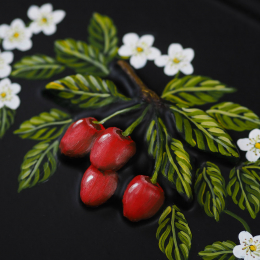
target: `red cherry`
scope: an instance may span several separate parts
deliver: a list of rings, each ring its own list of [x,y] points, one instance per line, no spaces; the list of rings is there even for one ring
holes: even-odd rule
[[[115,171],[119,169],[134,155],[136,151],[136,147],[135,143],[130,136],[126,137],[122,135],[122,130],[115,127],[110,127],[105,130],[96,140],[91,151],[90,156],[90,160],[92,165],[99,169],[104,171],[107,170],[113,170]]]
[[[98,206],[102,204],[108,200],[114,193],[117,187],[118,181],[118,175],[116,172],[112,171],[101,172],[93,166],[91,165],[86,171],[84,174],[81,182],[80,195],[82,202],[88,206],[92,206],[93,207]]]
[[[123,198],[123,215],[131,221],[136,222],[141,220],[150,218],[155,215],[163,204],[165,199],[163,190],[158,183],[154,184],[152,183],[149,176],[139,175],[132,179],[132,180],[128,185],[125,191]]]
[[[81,157],[87,154],[91,149],[95,140],[102,132],[105,128],[100,124],[94,124],[93,121],[97,121],[96,119],[92,117],[87,117],[89,118],[84,118],[78,120],[72,124],[70,126],[67,130],[62,139],[59,146],[61,150],[61,153],[65,154],[66,156],[75,157]]]

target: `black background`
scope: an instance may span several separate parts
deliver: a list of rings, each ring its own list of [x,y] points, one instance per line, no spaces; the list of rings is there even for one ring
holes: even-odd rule
[[[34,81],[12,79],[13,82],[17,82],[23,87],[20,94],[21,104],[17,111],[15,122],[0,142],[1,173],[0,178],[0,197],[1,201],[0,222],[0,256],[4,259],[36,259],[40,260],[55,259],[117,259],[132,260],[145,259],[154,260],[167,258],[159,250],[155,236],[159,214],[149,220],[134,224],[126,220],[122,215],[121,199],[125,188],[134,175],[141,174],[152,175],[153,162],[146,154],[146,147],[143,141],[142,129],[135,131],[132,136],[137,143],[138,153],[120,172],[120,184],[115,195],[108,203],[95,209],[86,208],[79,200],[79,187],[82,175],[89,165],[88,158],[71,162],[60,156],[59,167],[53,177],[46,183],[17,193],[18,184],[17,178],[24,155],[37,142],[30,140],[23,140],[11,133],[25,120],[53,107],[68,111],[42,95],[42,91],[48,80]],[[248,107],[259,115],[260,111],[260,72],[260,5],[258,1],[249,0],[211,1],[202,0],[192,1],[157,1],[109,0],[59,1],[52,1],[54,9],[64,9],[67,14],[65,18],[58,26],[57,32],[53,36],[37,35],[33,36],[33,48],[25,53],[14,51],[16,61],[25,55],[40,53],[54,56],[53,45],[54,40],[70,37],[79,40],[87,40],[87,26],[93,12],[109,15],[114,21],[118,29],[120,40],[125,33],[135,32],[141,35],[149,33],[155,36],[155,46],[165,54],[170,43],[181,43],[184,48],[192,47],[195,51],[195,58],[192,62],[195,70],[194,74],[209,76],[237,88],[238,92],[224,96],[220,101],[232,101]],[[182,208],[193,234],[192,247],[189,259],[199,259],[198,254],[207,245],[217,241],[231,240],[238,244],[237,236],[243,229],[241,224],[224,213],[217,224],[214,219],[207,217],[203,210],[195,202],[188,207],[180,201],[163,180],[160,180],[168,196],[164,206],[176,203]],[[27,23],[29,20],[26,14],[30,4],[42,5],[46,1],[9,0],[1,1],[0,24],[10,24],[13,19],[20,18]],[[147,66],[137,72],[144,82],[159,94],[171,78],[164,75],[163,69],[157,67],[150,61]],[[254,236],[260,234],[259,219],[252,220],[247,212],[241,210],[228,198],[227,208],[247,220]],[[220,161],[200,153],[200,160],[211,160],[221,166],[222,174],[227,178],[232,165],[227,163],[221,165]],[[132,120],[131,118],[119,117],[108,122],[105,126],[116,126],[124,129]],[[73,112],[76,117],[92,115],[100,119],[109,113],[108,108],[99,111],[85,112],[80,115]],[[248,132],[237,133],[230,132],[234,140],[248,136]],[[72,73],[68,71],[53,79]],[[241,159],[245,161],[245,154],[241,152]],[[197,157],[198,153],[190,150]],[[116,109],[111,105],[111,110]]]

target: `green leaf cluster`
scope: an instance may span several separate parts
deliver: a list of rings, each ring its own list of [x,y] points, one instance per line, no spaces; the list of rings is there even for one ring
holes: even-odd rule
[[[223,128],[238,131],[253,130],[251,129],[259,128],[260,124],[260,121],[258,116],[250,110],[249,109],[238,104],[235,104],[231,102],[222,102],[224,103],[217,104],[211,107],[207,112],[209,114],[213,117],[221,124]]]
[[[97,13],[94,13],[91,19],[88,27],[89,37],[88,36],[89,43],[72,39],[57,40],[54,45],[56,54],[56,58],[54,58],[41,54],[23,57],[22,59],[14,64],[14,69],[11,75],[18,78],[35,79],[47,79],[64,71],[65,67],[73,70],[77,73],[85,74],[85,75],[89,74],[97,76],[107,76],[109,73],[108,63],[116,56],[118,47],[117,30],[111,18]]]
[[[21,172],[18,177],[19,185],[18,192],[22,191],[23,189],[30,188],[34,186],[39,183],[43,182],[47,180],[52,176],[56,169],[57,165],[56,156],[58,149],[59,145],[59,141],[55,140],[57,141],[51,142],[53,143],[47,141],[41,142],[35,145],[31,150],[27,152],[24,158],[23,162],[21,166]]]
[[[10,127],[14,122],[14,119],[16,111],[9,108],[5,106],[3,106],[0,110],[0,140],[4,135],[5,133]]]
[[[202,110],[195,108],[190,108],[171,106],[170,107],[177,130],[190,145],[204,151],[207,151],[220,154],[223,156],[235,158],[239,158],[238,150],[232,140],[232,139],[226,131],[217,121]]]
[[[225,209],[225,199],[226,195],[225,186],[225,181],[218,166],[210,162],[206,162],[203,167],[199,168],[196,173],[195,192],[197,196],[198,203],[203,207],[207,215],[211,217],[214,217],[216,221],[219,221],[219,216],[221,212]]]
[[[15,131],[14,130],[14,134],[18,134],[21,138],[25,139],[42,140],[50,139],[51,140],[59,137],[62,133],[64,129],[71,121],[69,115],[57,109],[51,109],[50,112],[44,112],[40,114],[37,116],[32,117],[31,119],[27,120],[20,125],[20,128]]]
[[[46,89],[53,90],[53,94],[61,98],[66,99],[73,105],[77,107],[84,108],[96,108],[101,107],[120,100],[129,101],[130,99],[121,94],[117,90],[117,88],[112,81],[108,80],[102,80],[101,78],[89,75],[90,76],[85,76],[78,74],[74,76],[68,76],[64,78],[50,83],[46,85]]]
[[[159,172],[160,171],[167,180],[176,187],[176,190],[181,194],[185,194],[188,198],[192,199],[192,191],[191,187],[192,183],[192,174],[191,172],[192,168],[189,155],[185,150],[182,143],[178,140],[170,137],[164,124],[161,118],[156,119],[152,120],[146,134],[146,139],[149,145],[148,148],[148,153],[153,156],[156,160],[155,171]]]
[[[23,162],[21,166],[21,172],[18,178],[19,185],[18,192],[22,191],[23,189],[30,188],[40,183],[47,181],[54,173],[57,167],[57,153],[59,146],[59,142],[58,138],[63,132],[65,128],[69,126],[72,121],[69,117],[69,115],[57,109],[51,109],[50,112],[44,112],[27,120],[21,124],[19,129],[17,129],[14,133],[19,135],[22,139],[23,138],[41,141],[33,147],[30,151],[28,151],[24,157]]]
[[[231,93],[235,91],[235,89],[227,87],[226,85],[216,80],[213,80],[207,77],[199,76],[186,76],[182,78],[175,78],[167,84],[162,94],[162,98],[169,101],[173,103],[187,105],[185,106],[203,105],[208,103],[217,102],[223,95],[227,93]]]
[[[169,205],[166,209],[162,214],[158,222],[159,226],[157,230],[156,236],[159,241],[159,247],[162,252],[166,254],[167,258],[170,260],[187,260],[189,256],[189,252],[191,247],[192,234],[187,222],[184,216],[181,212],[178,207],[174,205],[174,206],[170,207]]]
[[[219,241],[205,247],[204,251],[199,252],[199,256],[200,256],[205,260],[235,260],[236,258],[233,254],[233,248],[237,245],[233,242],[228,240],[229,241],[225,241],[221,242]]]
[[[247,209],[247,210],[252,218],[255,219],[259,211],[260,205],[260,160],[254,162],[249,162],[243,163],[240,167],[236,167],[231,170],[229,177],[229,182],[226,189],[229,196],[231,196],[234,203],[237,204],[243,210]]]
[[[62,72],[65,68],[65,66],[61,64],[54,59],[50,57],[45,55],[39,54],[40,55],[35,55],[23,57],[21,61],[17,62],[14,64],[14,68],[11,74],[13,77],[31,79],[47,79],[53,76]]]

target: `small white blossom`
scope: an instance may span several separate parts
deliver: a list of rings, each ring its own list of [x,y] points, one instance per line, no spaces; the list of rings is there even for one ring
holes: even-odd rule
[[[0,50],[0,78],[3,78],[8,76],[11,72],[11,66],[9,65],[13,60],[13,53],[8,51],[4,52],[1,52]]]
[[[12,50],[16,48],[21,51],[25,51],[30,49],[32,46],[32,42],[30,38],[31,38],[32,34],[30,29],[25,27],[25,26],[24,22],[20,19],[16,19],[14,20],[13,20],[10,26],[6,24],[1,25],[0,28],[0,36],[3,40],[3,48],[6,50]]]
[[[20,104],[20,100],[18,96],[16,94],[20,92],[21,88],[19,84],[15,83],[11,83],[11,81],[7,78],[6,78],[0,81],[0,108],[3,108],[1,107],[6,106],[14,110],[18,108]]]
[[[153,47],[152,47],[154,40],[154,36],[150,35],[143,35],[143,36],[139,38],[139,36],[135,33],[129,33],[123,36],[123,45],[119,48],[118,52],[120,56],[126,57],[130,57],[131,56],[130,60],[130,64],[136,69],[139,69],[145,66],[147,62],[147,60],[153,60],[160,56],[160,52],[157,48]]]
[[[29,18],[34,21],[30,24],[30,27],[33,33],[37,34],[41,32],[41,31],[46,35],[51,35],[55,33],[57,29],[56,24],[60,23],[63,19],[64,18],[66,13],[62,10],[59,10],[53,11],[53,7],[52,4],[45,4],[40,7],[33,5],[29,8],[27,14]]]
[[[164,69],[164,73],[169,76],[173,76],[174,75],[180,70],[183,74],[188,75],[193,73],[193,67],[190,62],[192,61],[194,57],[194,53],[193,49],[189,48],[183,49],[183,47],[179,44],[171,44],[168,49],[168,55],[163,55],[159,57],[155,60],[155,64],[159,67],[165,67]]]
[[[237,142],[238,147],[243,151],[247,151],[246,156],[247,160],[251,162],[253,162],[257,161],[260,156],[260,131],[259,129],[255,129],[251,131],[248,138],[239,139]]]
[[[233,252],[234,256],[240,259],[251,260],[260,260],[260,236],[257,236],[253,237],[250,233],[246,231],[242,231],[239,235],[240,245],[236,246],[233,248]]]

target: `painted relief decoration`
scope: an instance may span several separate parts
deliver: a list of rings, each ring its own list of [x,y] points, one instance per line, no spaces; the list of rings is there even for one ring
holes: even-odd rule
[[[188,223],[181,209],[175,205],[163,208],[166,195],[157,178],[161,174],[177,192],[187,200],[197,200],[206,215],[218,221],[223,213],[242,223],[238,241],[215,242],[198,253],[204,260],[219,259],[260,259],[260,236],[253,237],[247,223],[240,217],[227,209],[226,200],[229,195],[235,204],[255,219],[259,211],[260,203],[260,132],[260,119],[254,112],[242,105],[231,102],[217,102],[224,95],[234,92],[236,90],[217,80],[206,76],[192,75],[193,69],[194,50],[178,43],[169,44],[168,53],[164,54],[154,46],[156,41],[153,35],[139,35],[135,33],[126,33],[120,46],[116,26],[110,17],[96,13],[92,15],[88,29],[88,42],[80,41],[71,38],[54,41],[55,58],[40,54],[25,57],[15,62],[11,71],[10,64],[13,60],[13,55],[9,50],[17,49],[23,51],[32,48],[31,35],[41,32],[48,36],[56,32],[57,24],[65,17],[65,12],[60,10],[54,11],[51,4],[40,6],[31,6],[28,11],[28,16],[32,21],[27,28],[21,19],[16,19],[9,25],[0,25],[0,35],[4,51],[0,53],[0,77],[6,77],[11,73],[12,78],[17,79],[39,80],[53,78],[44,89],[53,97],[53,101],[62,100],[68,104],[70,108],[95,109],[120,103],[122,108],[105,118],[86,117],[75,121],[71,115],[60,110],[52,108],[24,121],[14,133],[23,139],[35,140],[35,145],[25,154],[18,179],[18,193],[50,179],[57,170],[57,155],[59,151],[68,157],[83,157],[89,154],[91,165],[83,175],[79,195],[83,203],[91,207],[96,207],[106,202],[114,193],[118,184],[118,171],[135,155],[138,145],[130,135],[141,123],[146,125],[145,136],[149,155],[154,159],[154,169],[151,175],[137,175],[129,182],[122,199],[124,216],[131,221],[135,222],[153,217],[160,209],[162,213],[158,225],[156,236],[160,250],[169,259],[183,260],[188,259],[192,243],[192,227]],[[6,78],[0,81],[0,136],[2,137],[14,119],[14,114],[20,103],[18,95],[21,86]],[[132,67],[139,70],[149,62],[152,62],[170,78],[160,96],[143,83]],[[184,149],[187,145],[197,149],[198,153],[209,153],[214,156],[229,160],[234,166],[229,175],[229,182],[226,184],[220,169],[214,162],[206,161],[198,169],[194,168],[192,155]],[[111,62],[117,65],[131,82],[135,91],[131,95],[123,94],[113,81],[107,78],[112,71]],[[134,111],[138,115],[126,129],[120,129],[112,125],[105,129],[103,124],[116,115],[128,114]],[[228,130],[239,131],[252,130],[247,138],[238,140],[237,145],[243,151],[247,151],[246,159],[242,164],[237,165],[240,156],[236,143],[229,134]],[[199,108],[203,104],[212,104],[211,108],[205,111]],[[67,70],[69,75],[60,79],[58,74]],[[179,135],[174,135],[172,126]]]

